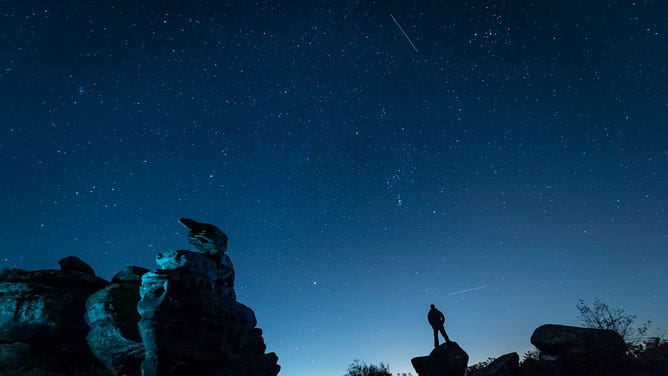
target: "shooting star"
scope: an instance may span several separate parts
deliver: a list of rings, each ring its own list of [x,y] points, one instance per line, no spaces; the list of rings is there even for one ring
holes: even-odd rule
[[[474,291],[477,290],[483,289],[487,287],[486,285],[482,285],[480,286],[464,290],[453,292],[448,294],[449,296],[461,294]]]
[[[409,42],[415,51],[419,53],[418,49],[416,47],[411,40],[407,34],[395,18],[391,13],[390,15],[391,17],[394,22],[398,27],[405,37]]]

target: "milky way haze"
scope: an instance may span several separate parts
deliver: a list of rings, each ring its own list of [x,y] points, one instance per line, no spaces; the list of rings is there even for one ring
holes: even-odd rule
[[[379,2],[166,2],[0,1],[0,161],[4,175],[0,200],[0,259],[4,267],[57,268],[58,259],[73,254],[90,263],[105,279],[127,264],[155,268],[154,256],[161,251],[190,247],[178,218],[187,217],[219,226],[229,237],[229,254],[235,264],[238,300],[254,308],[269,348],[278,354],[284,376],[341,375],[355,358],[388,363],[393,372],[411,372],[410,358],[428,353],[433,344],[426,316],[431,302],[445,312],[447,333],[477,361],[509,352],[529,350],[532,330],[544,323],[577,324],[577,299],[599,299],[655,323],[653,328],[668,328],[668,215],[668,71],[668,4],[663,1],[594,1],[538,2],[525,1]]]

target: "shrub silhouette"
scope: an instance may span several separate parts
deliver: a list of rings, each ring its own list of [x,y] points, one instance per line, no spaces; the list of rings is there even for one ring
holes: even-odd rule
[[[647,331],[652,321],[648,321],[636,328],[634,325],[637,316],[632,314],[626,314],[622,308],[612,309],[605,303],[596,298],[590,308],[581,298],[576,306],[579,311],[579,318],[584,325],[589,328],[613,330],[620,334],[626,343],[630,346],[641,344],[646,337]]]
[[[468,376],[473,375],[480,370],[484,368],[495,360],[496,358],[489,357],[486,361],[482,361],[467,367],[466,371],[466,375]]]
[[[360,360],[355,360],[348,366],[347,373],[343,376],[392,376],[389,370],[389,366],[381,362],[378,366],[374,365],[373,364],[369,365],[365,362]]]

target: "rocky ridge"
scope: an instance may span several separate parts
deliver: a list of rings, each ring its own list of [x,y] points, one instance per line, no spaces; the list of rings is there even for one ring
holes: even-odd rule
[[[64,370],[99,362],[111,375],[139,376],[188,375],[217,376],[276,376],[280,370],[276,353],[265,353],[266,347],[254,313],[250,308],[237,301],[234,289],[235,273],[231,260],[227,254],[227,236],[215,226],[184,218],[179,220],[188,230],[188,240],[196,249],[160,252],[156,257],[157,269],[152,271],[134,266],[123,268],[109,281],[96,277],[92,268],[76,257],[67,257],[59,261],[62,270],[29,271],[13,269],[0,272],[0,370],[27,364],[39,365],[45,369]]]
[[[520,364],[518,353],[512,353],[503,355],[481,368],[479,366],[467,368],[468,355],[455,343],[443,344],[433,350],[430,355],[411,359],[418,376],[588,376],[668,376],[668,353],[658,354],[650,361],[639,362],[627,354],[627,345],[617,332],[610,330],[593,329],[553,324],[539,326],[532,334],[531,342],[539,351],[538,358],[530,358]]]

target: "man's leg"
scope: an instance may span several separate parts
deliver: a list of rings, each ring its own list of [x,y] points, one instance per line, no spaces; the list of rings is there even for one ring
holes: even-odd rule
[[[440,326],[442,327],[438,328],[440,332],[443,336],[446,342],[447,343],[451,342],[446,332],[445,331],[444,326]]]
[[[434,338],[434,346],[435,348],[438,347],[439,343],[438,336],[438,330],[437,328],[433,328]]]

